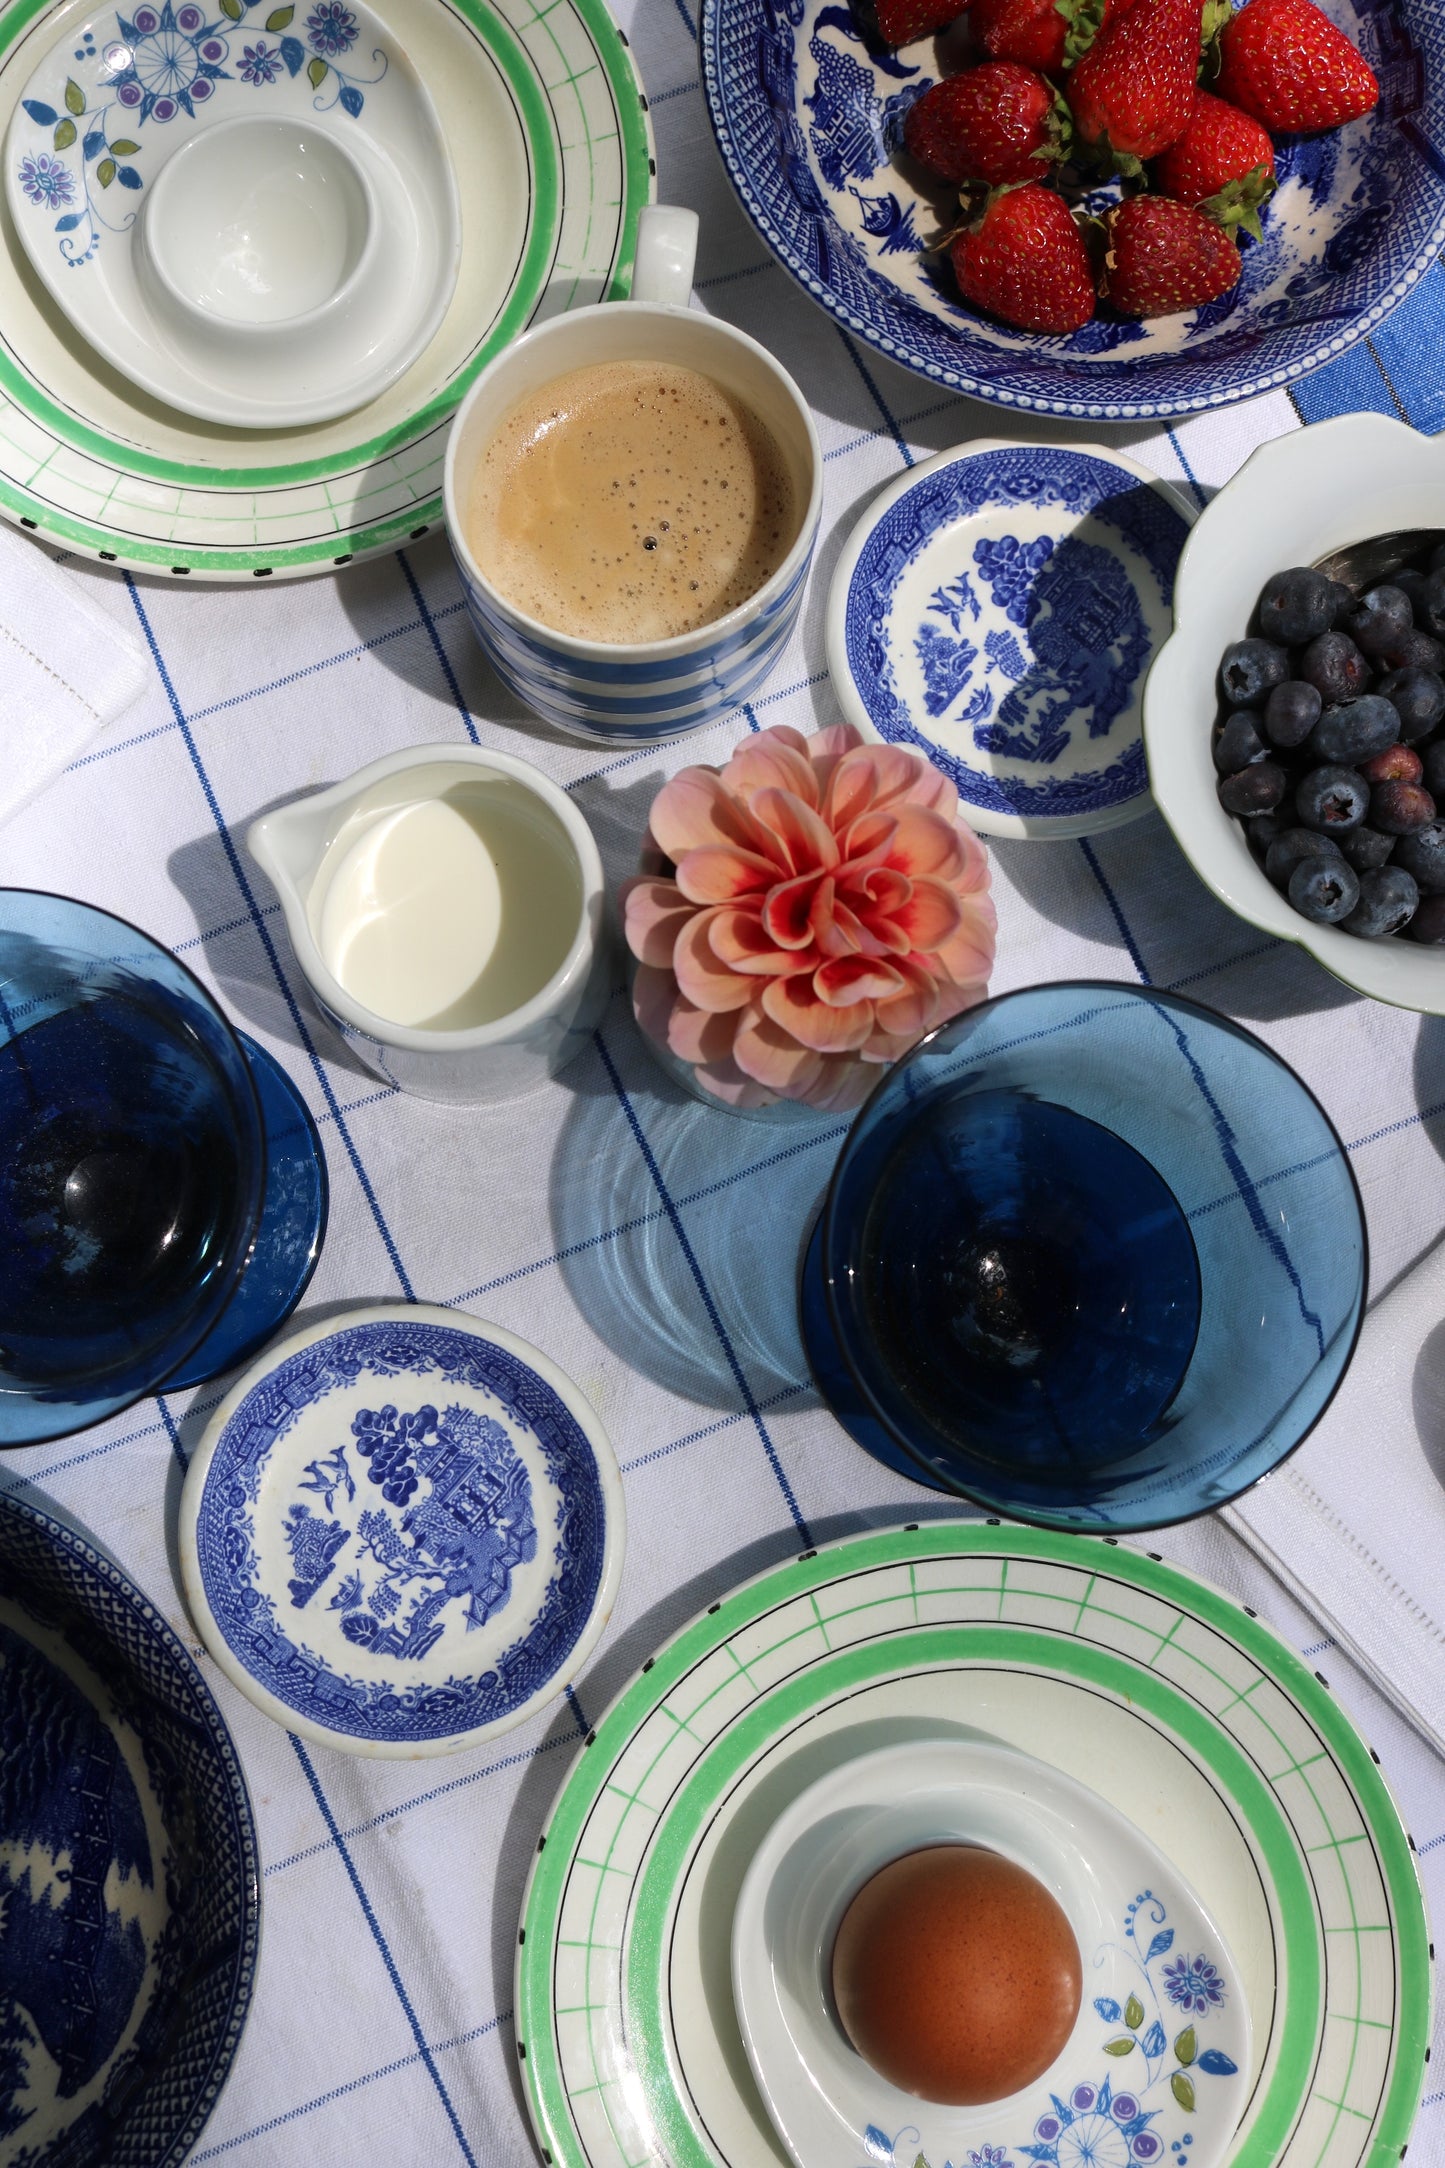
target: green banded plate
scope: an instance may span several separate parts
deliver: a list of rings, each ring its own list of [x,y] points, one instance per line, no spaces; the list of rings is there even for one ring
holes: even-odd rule
[[[89,348],[46,294],[4,212],[5,246],[0,252],[0,513],[76,551],[147,572],[218,579],[305,575],[395,547],[439,522],[445,437],[454,408],[487,359],[534,321],[628,291],[638,214],[653,192],[655,165],[647,107],[624,39],[601,0],[375,0],[373,11],[431,91],[455,170],[461,202],[462,258],[456,290],[441,329],[405,375],[367,407],[328,423],[280,432],[230,429],[166,410]],[[39,58],[58,41],[82,35],[91,0],[16,0],[0,14],[0,137]]]
[[[1431,2028],[1431,1949],[1412,1847],[1375,1760],[1322,1681],[1254,1615],[1184,1571],[1115,1544],[995,1525],[939,1523],[843,1540],[749,1581],[683,1630],[618,1697],[580,1754],[541,1838],[525,1899],[517,1967],[517,2046],[544,2161],[565,2168],[772,2168],[787,2161],[752,2084],[732,2004],[728,1948],[737,1889],[765,1830],[796,1795],[855,1754],[917,1737],[983,1734],[1019,1747],[1088,1784],[1145,1832],[1187,1877],[1230,1945],[1250,2004],[1254,2048],[1248,2103],[1228,2157],[1232,2168],[1379,2168],[1403,2154],[1418,2107]],[[990,2168],[1132,2168],[1129,2137],[1097,2112],[1103,2079],[1122,2089],[1123,2065],[1107,2061]],[[1171,2076],[1153,2157],[1167,2168],[1188,2162],[1191,2118]],[[908,2133],[869,2132],[877,2168],[916,2168]],[[1099,2053],[1120,2028],[1101,2019]]]

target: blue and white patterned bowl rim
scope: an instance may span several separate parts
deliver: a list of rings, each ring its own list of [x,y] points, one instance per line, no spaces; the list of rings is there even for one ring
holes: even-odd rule
[[[146,2121],[158,2126],[155,2152],[126,2151],[135,2168],[178,2168],[197,2142],[234,2063],[255,1988],[261,1928],[261,1877],[253,1809],[235,1742],[200,1669],[169,1623],[109,1555],[43,1507],[39,1491],[11,1489],[8,1478],[0,1475],[0,1518],[24,1524],[55,1553],[64,1577],[98,1623],[109,1624],[128,1653],[143,1647],[147,1670],[168,1674],[193,1715],[193,1739],[205,1743],[214,1767],[217,1796],[226,1799],[239,1867],[230,1901],[236,1913],[234,1989],[209,2042],[188,2039],[183,2026],[172,2062],[153,2072],[145,2087]],[[211,1872],[222,1872],[226,1862],[212,1854]]]
[[[1131,482],[1150,487],[1189,529],[1199,513],[1186,491],[1116,449],[1091,443],[1048,445],[1018,439],[984,438],[943,451],[903,472],[868,504],[849,535],[831,579],[825,615],[828,660],[833,689],[846,717],[871,740],[883,739],[850,662],[848,633],[851,586],[860,561],[878,529],[902,499],[946,469],[1008,453],[1021,453],[1039,464],[1101,462],[1116,469]],[[1036,810],[1026,816],[1000,811],[969,799],[966,782],[960,792],[960,813],[977,832],[1007,838],[1061,840],[1102,833],[1139,818],[1152,810],[1141,727],[1128,749],[1138,769],[1139,789],[1085,814]],[[907,741],[937,760],[939,756],[923,734]],[[1147,660],[1139,674],[1140,695],[1149,664]],[[959,780],[956,762],[941,762]]]
[[[371,1758],[408,1759],[459,1752],[520,1724],[563,1692],[591,1654],[609,1619],[622,1572],[625,1522],[623,1490],[615,1456],[600,1422],[575,1383],[540,1351],[504,1329],[462,1312],[431,1305],[394,1303],[359,1307],[296,1334],[271,1349],[240,1379],[214,1413],[188,1471],[181,1502],[179,1536],[181,1571],[187,1604],[208,1651],[238,1690],[281,1726],[315,1743]],[[371,1725],[368,1712],[349,1729],[327,1722],[322,1711],[345,1707],[352,1690],[348,1680],[325,1673],[310,1712],[279,1696],[265,1681],[266,1664],[236,1646],[249,1607],[244,1598],[227,1619],[218,1618],[203,1574],[202,1553],[231,1537],[220,1493],[238,1469],[233,1421],[251,1396],[274,1381],[297,1408],[315,1399],[307,1379],[308,1359],[327,1342],[355,1341],[365,1355],[373,1336],[386,1341],[388,1356],[409,1337],[426,1349],[416,1375],[433,1379],[468,1344],[467,1362],[504,1404],[519,1385],[546,1407],[546,1423],[592,1487],[601,1526],[590,1599],[566,1624],[566,1647],[540,1682],[512,1701],[499,1714],[496,1672],[430,1689],[397,1668],[395,1685],[375,1697],[382,1715]],[[556,1605],[549,1606],[501,1661],[524,1658]],[[401,1375],[395,1364],[380,1375]],[[558,1476],[549,1450],[549,1473]],[[564,1508],[578,1503],[564,1494]]]
[[[1339,205],[1350,231],[1337,233],[1320,266],[1302,261],[1298,277],[1304,319],[1258,324],[1258,336],[1221,342],[1196,336],[1212,327],[1209,309],[1198,313],[1174,350],[1089,357],[1084,340],[1010,334],[963,314],[932,316],[881,274],[811,174],[795,110],[781,124],[793,133],[792,177],[777,114],[797,96],[796,45],[819,0],[702,0],[699,26],[704,90],[711,123],[726,170],[747,217],[786,269],[842,326],[884,355],[928,379],[992,403],[1080,420],[1158,419],[1227,405],[1285,385],[1343,353],[1373,332],[1438,258],[1445,243],[1445,14],[1429,0],[1342,0],[1335,11],[1364,36],[1384,86],[1380,110],[1357,128]],[[1310,160],[1310,139],[1284,139],[1286,167],[1302,153]],[[1313,313],[1322,277],[1329,284],[1329,309]],[[885,57],[889,76],[917,74]],[[823,5],[822,16],[846,15],[846,8]]]

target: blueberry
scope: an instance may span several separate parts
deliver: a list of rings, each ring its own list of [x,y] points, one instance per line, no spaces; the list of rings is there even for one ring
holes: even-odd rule
[[[1297,787],[1295,802],[1300,824],[1318,831],[1337,835],[1361,825],[1369,806],[1369,788],[1353,768],[1337,765],[1314,768]],[[1250,776],[1262,773],[1262,767],[1246,771]]]
[[[1436,894],[1424,896],[1406,931],[1407,937],[1423,943],[1434,945],[1445,944],[1445,895]]]
[[[1360,892],[1359,878],[1341,857],[1317,857],[1300,861],[1290,879],[1287,894],[1291,906],[1302,915],[1317,923],[1339,923],[1356,907]]]
[[[1425,736],[1445,718],[1445,679],[1434,671],[1417,667],[1406,667],[1391,670],[1376,683],[1375,694],[1389,700],[1399,714],[1402,740],[1408,743]]]
[[[1369,783],[1399,782],[1419,784],[1423,773],[1423,764],[1420,756],[1411,748],[1399,742],[1361,763],[1361,773]]]
[[[1342,704],[1355,700],[1368,688],[1371,675],[1370,666],[1354,641],[1341,631],[1330,631],[1319,636],[1306,647],[1300,660],[1298,676],[1318,689],[1326,704]]]
[[[1221,682],[1226,699],[1234,706],[1252,708],[1261,706],[1272,689],[1290,676],[1289,657],[1285,648],[1263,639],[1244,639],[1226,649],[1221,664]]]
[[[1445,644],[1425,631],[1415,628],[1401,637],[1380,659],[1391,669],[1415,668],[1435,672],[1445,670]]]
[[[1433,824],[1436,816],[1435,802],[1429,792],[1418,784],[1390,781],[1375,785],[1371,791],[1369,816],[1370,824],[1379,831],[1400,836],[1409,836]]]
[[[1427,747],[1423,757],[1423,781],[1425,786],[1437,800],[1445,798],[1445,739]]]
[[[1415,605],[1414,615],[1417,626],[1426,632],[1437,636],[1445,633],[1445,564],[1429,573]]]
[[[1287,680],[1270,691],[1264,707],[1264,728],[1269,739],[1278,748],[1289,749],[1302,744],[1320,717],[1323,703],[1317,688],[1300,680]]]
[[[1411,874],[1423,894],[1445,894],[1445,822],[1437,821],[1427,827],[1401,838],[1395,846],[1394,861]]]
[[[1287,890],[1292,876],[1298,865],[1306,859],[1321,857],[1336,858],[1341,857],[1341,846],[1333,838],[1305,828],[1293,828],[1284,831],[1269,845],[1265,861],[1265,871],[1272,883],[1281,890]]]
[[[1415,914],[1420,898],[1416,882],[1404,869],[1392,865],[1362,874],[1359,881],[1359,898],[1354,908],[1341,922],[1344,931],[1365,939],[1379,939],[1399,932]]]
[[[1387,862],[1397,847],[1397,839],[1363,825],[1342,836],[1339,841],[1339,849],[1358,874],[1376,870]]]
[[[1369,590],[1360,600],[1354,611],[1343,620],[1342,629],[1353,638],[1362,652],[1368,656],[1380,656],[1404,634],[1415,628],[1410,597],[1397,586],[1386,584]]]
[[[1229,813],[1242,817],[1273,812],[1284,797],[1287,781],[1284,771],[1272,761],[1261,761],[1219,781],[1217,790],[1220,803]]]
[[[1269,748],[1259,733],[1259,717],[1250,710],[1237,710],[1230,716],[1220,731],[1213,749],[1214,766],[1221,775],[1232,775],[1247,766],[1268,756]]]
[[[1326,707],[1308,742],[1309,755],[1321,762],[1356,765],[1399,741],[1399,715],[1391,703],[1377,695],[1368,694],[1345,705]]]
[[[1445,566],[1445,542],[1434,547],[1429,560],[1429,571],[1433,572]]]
[[[1301,646],[1332,627],[1338,605],[1334,583],[1319,570],[1301,567],[1275,574],[1265,585],[1260,598],[1258,613],[1259,630],[1266,639],[1287,646]]]
[[[1392,576],[1392,583],[1406,594],[1411,603],[1413,612],[1418,598],[1426,583],[1426,574],[1415,568],[1406,568]]]
[[[1343,624],[1344,620],[1355,608],[1357,599],[1354,591],[1342,582],[1332,582],[1334,601],[1333,627],[1338,628]]]

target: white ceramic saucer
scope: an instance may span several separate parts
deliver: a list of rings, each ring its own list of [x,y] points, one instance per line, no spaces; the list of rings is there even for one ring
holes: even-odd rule
[[[360,407],[400,376],[436,333],[455,287],[462,237],[456,184],[436,108],[406,55],[361,0],[305,0],[266,11],[262,0],[149,0],[73,24],[30,73],[9,129],[5,153],[7,201],[16,230],[39,275],[77,329],[109,362],[169,407],[229,426],[270,429],[316,422]]]
[[[1097,445],[1053,446],[985,440],[944,452],[904,473],[868,506],[846,543],[832,580],[827,609],[827,647],[832,682],[847,718],[869,736],[918,748],[955,781],[965,816],[977,830],[999,836],[1068,839],[1120,826],[1151,809],[1141,726],[1142,689],[1150,663],[1171,630],[1174,571],[1195,512],[1179,492],[1124,455]]]
[[[733,1984],[744,2043],[764,2102],[798,2168],[825,2168],[858,2155],[988,2161],[1038,2145],[1095,2168],[1147,2168],[1178,2152],[1189,2132],[1188,2168],[1208,2168],[1224,2154],[1244,2110],[1252,2077],[1247,1999],[1222,1936],[1178,1871],[1121,1815],[1086,1787],[1042,1762],[995,1743],[920,1739],[863,1755],[814,1784],[777,1819],[755,1856],[739,1896],[732,1933]],[[857,1890],[887,1862],[929,1844],[973,1842],[1017,1861],[1049,1887],[1068,1917],[1080,1948],[1085,1982],[1079,2018],[1056,2062],[1035,2083],[1004,2100],[971,2108],[937,2106],[897,2089],[868,2066],[845,2038],[831,2001],[831,1952],[840,1921]]]

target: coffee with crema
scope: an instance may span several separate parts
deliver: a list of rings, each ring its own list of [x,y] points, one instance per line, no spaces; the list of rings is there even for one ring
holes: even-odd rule
[[[556,631],[609,644],[651,642],[685,634],[715,621],[757,592],[784,561],[799,533],[802,509],[782,450],[760,418],[708,376],[680,365],[620,360],[573,370],[525,399],[505,418],[482,456],[472,492],[465,536],[476,562],[507,602]]]

